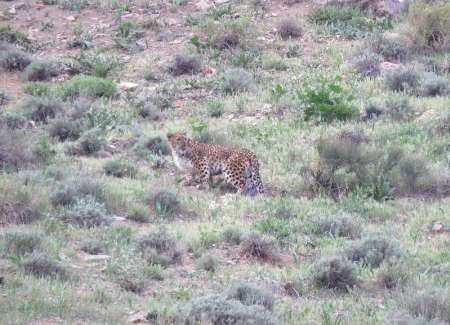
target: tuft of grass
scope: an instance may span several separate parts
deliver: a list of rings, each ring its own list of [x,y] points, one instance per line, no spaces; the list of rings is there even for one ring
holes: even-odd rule
[[[55,63],[50,61],[42,60],[38,60],[40,61],[35,61],[29,64],[26,68],[23,74],[23,79],[27,81],[44,81],[48,80],[53,77],[58,75],[59,71]]]
[[[63,99],[74,99],[79,96],[88,97],[113,97],[117,91],[117,87],[114,81],[106,79],[90,76],[78,75],[62,83],[58,91]]]
[[[136,43],[137,39],[138,40],[144,35],[145,31],[143,27],[139,24],[133,21],[121,21],[117,27],[114,31],[113,35],[113,39],[117,47],[119,48],[128,50],[130,52],[135,52],[141,49]]]
[[[74,226],[82,228],[91,228],[108,225],[111,223],[112,219],[105,208],[104,204],[98,202],[92,197],[85,197],[77,200],[74,205],[63,211],[59,218],[65,222]]]
[[[127,219],[132,220],[136,222],[145,223],[150,221],[150,218],[148,209],[149,208],[144,205],[136,203],[131,205],[130,206],[128,210]]]
[[[59,140],[60,141],[73,140],[77,140],[80,136],[82,130],[82,126],[80,122],[71,120],[64,118],[60,118],[54,120],[49,126],[48,131],[50,136]]]
[[[222,90],[227,94],[234,94],[246,91],[250,91],[254,89],[254,81],[253,77],[251,73],[243,69],[239,68],[234,68],[226,70],[222,78]]]
[[[415,290],[409,294],[403,297],[406,307],[411,314],[416,317],[422,317],[429,321],[435,320],[442,321],[446,323],[450,323],[450,293],[448,288],[438,287],[432,287],[419,290]]]
[[[257,233],[251,233],[246,235],[241,244],[241,250],[243,255],[256,258],[265,261],[277,261],[279,257],[273,240],[269,237],[261,235]]]
[[[40,249],[42,245],[43,240],[43,236],[41,233],[34,231],[28,231],[12,230],[5,233],[2,239],[4,243],[3,251],[3,255],[10,257],[21,257]]]
[[[340,256],[330,256],[321,258],[314,266],[313,280],[316,285],[322,288],[342,290],[343,291],[347,291],[358,283],[355,274],[355,269],[351,262]]]
[[[33,45],[30,39],[23,33],[21,31],[15,30],[10,26],[3,26],[5,27],[0,27],[0,43],[5,42],[3,43],[13,44],[22,48],[28,51],[33,49]]]
[[[170,190],[164,189],[159,189],[161,190],[153,191],[150,195],[149,202],[158,216],[164,219],[173,219],[176,215],[180,208],[180,203],[175,192]]]
[[[103,167],[105,174],[119,178],[129,177],[130,178],[135,178],[137,174],[138,170],[137,166],[133,163],[130,161],[125,160],[121,159],[114,159],[106,162]]]
[[[377,54],[381,56],[384,60],[389,61],[402,61],[408,58],[409,54],[408,49],[406,45],[398,41],[387,38],[381,33],[374,33],[373,35],[369,36],[365,43],[364,47]]]
[[[42,278],[46,277],[56,279],[63,280],[67,280],[69,277],[69,272],[66,267],[63,266],[54,259],[47,254],[42,252],[35,252],[23,259],[23,269],[25,274],[30,274],[37,277]]]
[[[105,78],[113,72],[119,65],[119,60],[115,56],[104,54],[97,52],[82,52],[72,58],[77,62],[78,66],[79,73],[96,77],[101,78]]]
[[[291,18],[287,19],[285,19],[281,21],[277,28],[278,32],[281,37],[281,38],[285,40],[291,38],[298,38],[303,36],[303,30],[300,24],[295,20]]]
[[[362,228],[361,223],[358,216],[343,213],[336,215],[314,215],[306,221],[306,227],[309,232],[318,235],[329,235],[335,237],[345,237],[354,239],[360,237]]]
[[[168,70],[172,75],[177,76],[188,74],[193,75],[199,73],[201,68],[201,64],[199,58],[195,56],[189,55],[183,55],[178,54],[174,58],[172,63]]]
[[[140,140],[136,145],[134,150],[139,157],[146,158],[149,154],[162,155],[167,155],[171,153],[170,148],[166,139],[160,136],[154,136],[150,137],[147,137]]]
[[[377,280],[380,286],[384,288],[392,290],[394,289],[401,288],[405,287],[409,280],[409,271],[406,265],[401,263],[396,264],[392,264],[386,263],[381,266],[377,275]]]
[[[24,93],[33,96],[51,96],[54,89],[50,83],[48,82],[36,81],[32,81],[34,82],[28,82],[24,84],[22,88]]]
[[[227,226],[222,232],[221,236],[223,240],[224,241],[229,244],[234,245],[238,245],[242,242],[243,236],[241,229],[236,226]]]
[[[175,239],[167,233],[166,229],[162,228],[157,231],[142,235],[136,239],[136,246],[137,250],[149,264],[155,264],[165,266],[178,263],[181,261],[182,254]]]
[[[205,28],[207,35],[207,44],[212,47],[222,50],[227,50],[239,48],[245,50],[253,47],[257,32],[256,28],[249,18],[245,17],[236,18],[223,17],[218,23],[214,21],[208,21]]]
[[[369,119],[377,117],[384,116],[388,117],[394,121],[406,121],[410,120],[415,116],[415,112],[409,101],[408,97],[401,95],[394,94],[381,99],[373,98],[375,99],[370,99],[365,108],[366,116]]]
[[[11,171],[16,171],[24,167],[28,166],[33,160],[32,154],[30,148],[26,144],[28,140],[24,134],[17,131],[16,130],[0,129],[0,170]]]
[[[377,77],[380,73],[380,64],[383,58],[378,54],[374,53],[370,51],[366,51],[352,60],[352,65],[355,70],[363,77]]]
[[[388,314],[382,323],[384,325],[445,325],[445,322],[442,322],[437,319],[428,320],[421,316],[417,317],[411,316],[408,312],[404,310],[395,311]]]
[[[383,263],[396,263],[404,254],[397,243],[378,234],[370,234],[356,242],[351,244],[349,248],[346,249],[346,254],[350,260],[372,267],[378,267]]]
[[[7,71],[21,71],[25,69],[32,61],[31,57],[26,53],[19,49],[4,43],[0,43],[0,68],[1,68]]]
[[[430,72],[423,75],[421,82],[421,89],[420,93],[424,96],[444,96],[450,93],[450,84],[447,78],[436,75],[435,73]]]
[[[99,130],[93,129],[86,132],[81,136],[76,145],[66,147],[66,154],[71,155],[83,155],[88,156],[96,154],[104,148],[106,143],[105,139],[100,134]]]
[[[209,254],[205,253],[196,261],[197,267],[199,269],[204,270],[208,272],[214,272],[217,270],[218,264],[218,259],[215,257]]]
[[[62,9],[74,11],[78,11],[78,12],[88,7],[89,3],[89,1],[87,0],[57,0],[57,1],[59,5]]]
[[[97,239],[86,239],[81,243],[80,248],[83,252],[93,255],[96,255],[101,254],[106,252],[107,248],[105,243]]]
[[[239,301],[243,304],[248,306],[253,305],[260,305],[268,310],[272,310],[274,303],[274,299],[273,295],[254,286],[250,284],[244,283],[239,283],[230,288],[227,294],[227,298]]]
[[[162,113],[160,108],[155,105],[154,103],[148,102],[139,107],[138,108],[138,112],[139,116],[145,119],[152,121],[158,121],[162,119],[163,117]]]

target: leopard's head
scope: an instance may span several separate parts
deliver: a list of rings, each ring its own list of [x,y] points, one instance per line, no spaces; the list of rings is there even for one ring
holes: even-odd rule
[[[186,133],[168,133],[167,136],[170,146],[173,152],[182,157],[188,158],[192,156],[192,140],[187,137]]]

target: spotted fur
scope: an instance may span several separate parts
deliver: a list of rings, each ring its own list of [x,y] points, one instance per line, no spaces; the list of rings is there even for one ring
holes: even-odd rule
[[[201,183],[205,185],[209,184],[209,177],[216,175],[223,174],[226,182],[234,186],[240,192],[245,194],[254,195],[260,193],[264,193],[264,188],[259,175],[259,163],[257,157],[252,151],[245,149],[237,149],[221,145],[201,143],[193,139],[189,138],[183,133],[169,133],[167,135],[175,163],[180,170],[189,172],[190,179],[196,176],[199,176]]]

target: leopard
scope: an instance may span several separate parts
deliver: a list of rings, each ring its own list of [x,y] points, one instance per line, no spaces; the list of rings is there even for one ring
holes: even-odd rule
[[[260,177],[260,164],[255,153],[247,149],[237,149],[226,145],[202,143],[192,138],[188,137],[187,133],[181,132],[175,133],[166,133],[174,162],[178,169],[183,172],[187,172],[187,180],[185,184],[189,184],[198,176],[203,188],[209,186],[210,177],[218,175],[223,175],[226,183],[232,186],[239,193],[254,196],[258,194],[264,194],[265,190]]]

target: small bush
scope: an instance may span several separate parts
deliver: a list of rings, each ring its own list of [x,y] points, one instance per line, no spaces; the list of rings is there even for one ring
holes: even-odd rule
[[[410,120],[415,116],[415,112],[411,105],[409,100],[406,96],[396,95],[381,99],[370,99],[365,108],[366,116],[369,119],[377,117],[384,116],[388,117],[394,121],[406,121]]]
[[[263,291],[256,287],[250,284],[241,283],[234,286],[228,291],[227,298],[239,301],[243,304],[248,306],[253,305],[260,305],[269,310],[273,309],[274,300],[273,295],[267,292]]]
[[[398,162],[393,171],[393,183],[395,184],[398,194],[417,194],[421,193],[432,192],[434,186],[433,182],[435,181],[432,176],[428,167],[427,161],[423,158],[417,155],[411,154],[403,154],[398,160]]]
[[[289,66],[283,58],[276,54],[268,53],[264,53],[261,57],[261,64],[264,70],[269,70],[284,71],[288,69]]]
[[[21,114],[14,113],[10,113],[5,115],[4,119],[7,127],[12,130],[19,129],[21,129],[25,127],[27,123],[27,119]]]
[[[25,273],[33,275],[40,278],[47,277],[56,279],[65,280],[69,278],[69,273],[66,268],[45,253],[41,252],[34,252],[34,253],[25,258],[23,262],[23,268]]]
[[[136,244],[137,250],[141,253],[144,259],[150,264],[156,264],[164,266],[172,264],[180,263],[182,255],[178,247],[176,240],[169,235],[163,228],[158,231],[145,234],[136,239]]]
[[[114,81],[95,77],[91,76],[77,75],[69,80],[65,81],[61,86],[59,90],[62,98],[65,99],[73,99],[80,96],[87,97],[111,97],[115,95],[117,90],[117,87]]]
[[[78,144],[79,148],[79,153],[82,155],[92,155],[98,152],[104,148],[105,144],[105,140],[102,138],[97,130],[91,130],[89,131],[84,133],[79,140]]]
[[[243,235],[242,236],[242,231],[236,226],[227,226],[222,232],[221,236],[224,241],[229,244],[235,245],[239,245],[241,243]]]
[[[450,4],[445,2],[446,1],[431,3],[428,1],[419,0],[421,1],[415,1],[411,6],[408,13],[408,20],[415,47],[419,50],[445,50],[449,48],[450,44],[450,37],[448,32],[450,29],[450,21],[448,18],[450,15]]]
[[[449,82],[447,78],[438,76],[433,73],[426,73],[423,78],[421,82],[421,94],[425,96],[443,96],[447,95],[450,91],[450,86]]]
[[[59,114],[63,112],[63,105],[59,101],[46,97],[41,97],[27,96],[21,104],[20,109],[32,120],[36,122],[47,123],[49,119],[53,119]]]
[[[273,325],[277,324],[271,313],[264,308],[258,305],[246,306],[237,301],[227,299],[217,295],[212,296],[204,296],[193,300],[187,309],[187,311],[181,316],[181,320],[185,325],[204,324],[243,324]]]
[[[0,90],[0,107],[5,106],[11,99],[7,94],[7,93],[2,90]]]
[[[100,226],[109,225],[112,221],[111,217],[107,212],[104,204],[99,203],[93,198],[91,197],[79,198],[74,205],[62,213],[60,217],[61,220],[74,226],[82,228],[92,228]]]
[[[89,1],[87,0],[58,0],[58,2],[62,9],[76,11],[81,11],[81,10],[86,8],[89,4]]]
[[[402,310],[389,313],[382,323],[382,325],[445,325],[446,323],[436,319],[428,320],[423,317],[416,317],[412,316],[405,311]]]
[[[28,145],[29,139],[22,133],[14,130],[0,129],[0,170],[12,171],[16,171],[31,164],[33,161],[33,157],[31,149]]]
[[[138,114],[143,118],[152,121],[158,121],[162,119],[163,118],[162,114],[161,109],[154,104],[152,103],[145,103],[145,104],[138,108]]]
[[[384,82],[387,88],[393,91],[404,92],[412,93],[415,92],[419,85],[420,77],[418,73],[412,68],[406,67],[400,67],[391,71],[387,71],[384,77]]]
[[[61,118],[53,121],[49,126],[48,132],[51,137],[56,138],[60,141],[73,140],[77,140],[80,136],[82,129],[82,124],[78,121],[73,121],[65,118]]]
[[[76,180],[70,180],[70,184],[62,184],[50,193],[50,201],[53,206],[69,206],[74,204],[78,199],[86,197],[94,197],[97,201],[102,202],[104,201],[104,185],[95,180],[87,177],[82,177],[78,176]]]
[[[0,67],[7,71],[21,71],[25,69],[32,61],[28,54],[14,47],[4,44],[0,43]]]
[[[213,118],[217,118],[221,117],[224,113],[225,111],[223,102],[219,101],[212,101],[207,104],[208,115]]]
[[[450,323],[450,294],[448,288],[436,287],[432,287],[419,291],[415,290],[404,297],[406,306],[411,314],[417,317],[424,317],[427,321],[435,320],[442,321],[446,323]]]
[[[97,239],[87,239],[89,240],[85,240],[81,243],[80,248],[82,251],[91,255],[96,255],[101,254],[106,252],[107,248],[105,243]]]
[[[29,38],[23,33],[19,31],[12,29],[11,26],[6,26],[4,27],[0,27],[0,43],[3,43],[2,42],[16,45],[26,50],[31,50],[33,46],[31,45],[33,45]]]
[[[407,283],[409,279],[409,273],[407,267],[403,264],[386,264],[382,265],[382,266],[377,274],[377,280],[381,287],[388,289],[393,289],[400,288],[404,287]]]
[[[278,254],[273,240],[269,237],[263,236],[257,233],[251,233],[246,236],[243,240],[241,244],[242,254],[246,256],[253,257],[265,261],[274,261],[278,260]]]
[[[336,256],[332,256],[330,257],[325,257],[321,259],[315,264],[314,268],[314,272],[313,279],[315,284],[322,288],[335,289],[346,291],[353,287],[357,284],[357,279],[356,279],[354,266],[347,260],[342,257]]]
[[[118,48],[126,49],[130,52],[135,52],[142,49],[135,42],[144,35],[145,31],[138,23],[131,21],[122,21],[114,31],[113,38]]]
[[[3,253],[6,256],[13,257],[11,256],[19,257],[24,256],[33,252],[41,248],[43,237],[40,233],[33,231],[7,231],[3,237],[4,244]]]
[[[120,178],[127,177],[131,178],[135,178],[137,174],[137,169],[136,165],[129,161],[116,159],[114,160],[110,160],[105,163],[103,168],[106,175],[108,175]]]
[[[406,45],[394,40],[385,37],[380,33],[375,33],[367,39],[365,44],[365,48],[369,48],[373,52],[381,56],[384,60],[389,61],[402,61],[408,57],[408,51]]]
[[[385,238],[378,234],[371,234],[354,243],[346,250],[346,254],[350,260],[372,267],[378,267],[384,262],[389,264],[397,262],[403,255],[403,251],[399,248],[397,243]]]
[[[35,190],[17,183],[12,186],[7,182],[0,182],[0,225],[15,224],[29,224],[40,219],[46,210],[47,206],[46,200],[35,192]]]
[[[248,18],[241,17],[237,19],[231,18],[224,18],[218,23],[213,21],[209,21],[206,26],[205,29],[207,33],[207,42],[209,46],[214,47],[220,50],[228,50],[238,48],[246,50],[252,47],[257,34],[255,26]]]
[[[150,217],[149,214],[148,209],[146,206],[139,204],[132,204],[129,208],[128,210],[127,219],[132,220],[136,222],[145,223],[150,221]]]
[[[167,140],[159,136],[154,137],[150,137],[142,139],[134,148],[135,152],[142,158],[147,158],[149,154],[162,155],[167,155],[171,153]]]
[[[297,96],[300,101],[304,113],[304,117],[306,120],[315,119],[326,122],[330,122],[336,120],[347,120],[357,115],[358,111],[356,107],[353,103],[354,99],[352,92],[346,89],[342,83],[339,77],[330,80],[324,77],[320,77],[312,82],[305,83],[301,90],[297,90]]]
[[[56,207],[59,206],[68,206],[72,205],[76,202],[76,198],[77,194],[75,188],[71,186],[67,185],[62,185],[52,192],[50,194],[50,201],[52,205]]]
[[[222,88],[225,93],[230,94],[234,94],[246,91],[250,91],[254,89],[254,80],[252,74],[243,69],[239,68],[234,68],[226,71],[223,76],[222,84]]]
[[[188,55],[181,55],[177,54],[174,58],[173,62],[169,68],[169,72],[175,76],[178,76],[186,74],[192,74],[190,75],[196,74],[200,72],[201,66],[199,58],[194,56]]]
[[[80,73],[93,76],[100,78],[105,78],[113,71],[119,66],[119,62],[116,57],[111,55],[107,55],[97,52],[91,53],[85,52],[81,52],[81,53],[73,57],[79,66],[78,68]]]
[[[23,92],[26,94],[33,96],[45,96],[49,97],[52,95],[53,89],[52,85],[48,82],[36,81],[32,82],[28,82],[24,84],[23,88]]]
[[[282,39],[297,38],[302,37],[303,33],[303,29],[302,28],[298,22],[292,19],[285,19],[279,24],[278,28],[278,32],[280,35]]]
[[[47,61],[42,60],[40,61],[35,61],[28,65],[25,70],[23,75],[23,79],[27,81],[44,81],[48,80],[52,77],[57,76],[59,72],[55,64],[55,63]]]
[[[355,70],[364,77],[377,77],[380,73],[380,64],[382,60],[381,56],[377,54],[372,52],[366,51],[357,57],[353,59],[352,65]]]
[[[325,215],[327,216],[319,215],[315,215],[306,222],[306,226],[309,232],[318,235],[329,235],[339,237],[345,237],[354,239],[360,237],[361,231],[361,224],[358,217],[353,215],[349,215],[342,213],[337,215]]]
[[[203,254],[196,262],[198,270],[199,269],[204,270],[208,272],[214,272],[216,271],[218,266],[218,262],[217,258],[209,254]]]
[[[171,219],[175,217],[180,208],[180,203],[175,192],[165,189],[155,191],[151,193],[149,201],[158,216],[165,219]]]

